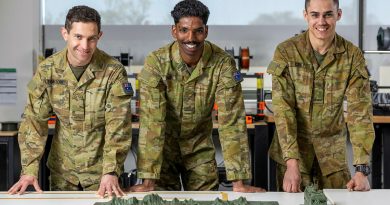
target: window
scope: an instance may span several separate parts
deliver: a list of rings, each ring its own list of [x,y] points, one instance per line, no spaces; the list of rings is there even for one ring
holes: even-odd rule
[[[389,14],[388,10],[390,7],[390,1],[386,0],[368,0],[370,1],[365,1],[365,24],[368,25],[390,25],[390,12]]]
[[[43,21],[45,25],[64,24],[65,16],[67,12],[72,6],[79,5],[86,5],[94,8],[99,11],[102,17],[102,24],[107,25],[170,25],[173,23],[170,12],[179,0],[69,0],[65,1],[49,0],[43,0]],[[209,8],[211,14],[209,20],[209,25],[305,25],[302,12],[304,8],[304,0],[247,0],[243,1],[233,0],[205,0],[201,1]],[[342,0],[339,5],[343,10],[343,17],[339,24],[342,25],[357,25],[357,0]]]

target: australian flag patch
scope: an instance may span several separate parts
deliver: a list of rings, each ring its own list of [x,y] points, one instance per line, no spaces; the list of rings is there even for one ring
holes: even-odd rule
[[[236,82],[241,82],[243,79],[243,77],[240,71],[237,71],[233,73],[233,77]]]
[[[131,83],[123,83],[123,89],[126,94],[132,94],[133,93],[133,89]]]

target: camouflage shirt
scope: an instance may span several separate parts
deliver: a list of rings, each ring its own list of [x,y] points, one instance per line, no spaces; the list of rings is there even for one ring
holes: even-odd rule
[[[362,53],[357,47],[337,34],[321,65],[318,64],[308,37],[308,31],[278,45],[275,52],[274,57],[268,68],[267,72],[272,74],[273,98],[273,106],[277,131],[270,149],[270,154],[273,159],[282,164],[290,158],[299,159],[301,172],[310,173],[314,157],[317,157],[323,176],[346,168],[346,147],[347,125],[352,144],[354,160],[352,164],[368,164],[374,138],[374,132],[372,120],[372,109],[369,76]],[[346,97],[347,103],[346,119],[344,115],[343,102]]]
[[[28,85],[28,98],[19,133],[19,143],[21,152],[22,174],[38,176],[39,162],[42,156],[48,133],[48,119],[53,112],[57,117],[56,127],[47,164],[51,171],[60,174],[68,181],[74,184],[89,185],[99,183],[101,175],[110,172],[120,174],[131,143],[131,115],[130,102],[133,90],[127,79],[126,71],[120,63],[97,48],[89,65],[78,82],[68,64],[66,56],[68,50],[64,50],[51,56],[40,64],[35,75]]]
[[[245,120],[245,112],[241,85],[242,77],[236,66],[233,58],[215,45],[206,41],[204,45],[204,50],[200,60],[190,75],[186,65],[180,56],[177,42],[172,43],[153,52],[146,58],[144,67],[139,76],[140,84],[140,128],[138,161],[137,165],[139,178],[159,179],[160,175],[161,165],[163,158],[162,154],[165,138],[172,137],[177,139],[186,170],[214,159],[215,152],[211,137],[212,129],[212,112],[214,101],[218,106],[219,137],[221,142],[228,180],[251,178],[250,171],[248,141]]]

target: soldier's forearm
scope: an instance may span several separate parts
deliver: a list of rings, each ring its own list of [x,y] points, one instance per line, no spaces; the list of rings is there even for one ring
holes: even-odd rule
[[[288,159],[286,162],[287,168],[292,168],[296,169],[294,168],[299,168],[299,160],[297,159]]]
[[[154,186],[155,184],[155,179],[144,179],[143,182],[144,185],[147,186]]]

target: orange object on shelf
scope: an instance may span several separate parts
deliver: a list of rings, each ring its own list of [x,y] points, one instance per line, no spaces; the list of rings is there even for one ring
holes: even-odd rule
[[[218,107],[216,103],[214,103],[213,109],[217,111],[218,109]]]
[[[265,109],[265,102],[263,101],[261,102],[258,103],[259,108],[258,106],[259,110],[260,110],[264,111]]]
[[[48,124],[55,124],[57,119],[55,115],[54,115],[50,117],[48,121]]]
[[[249,69],[250,63],[250,59],[249,48],[241,48],[240,51],[241,65],[239,66],[243,69]]]
[[[56,122],[57,118],[54,114],[53,116],[50,117],[48,121],[48,128],[50,129],[54,129],[55,127]]]
[[[251,116],[246,116],[246,124],[252,124],[253,122],[253,117]]]

